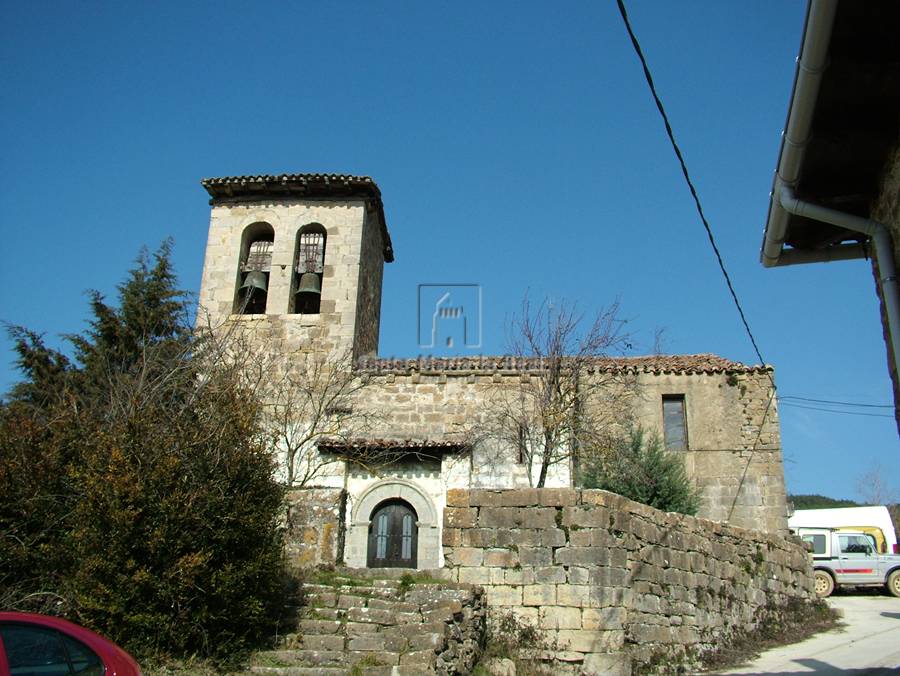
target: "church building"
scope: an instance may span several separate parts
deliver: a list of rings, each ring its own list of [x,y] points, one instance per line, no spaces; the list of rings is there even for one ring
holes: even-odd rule
[[[210,197],[211,215],[199,301],[198,322],[239,338],[265,357],[273,384],[271,399],[272,423],[291,427],[283,436],[282,479],[297,489],[331,489],[340,493],[336,557],[351,567],[439,568],[443,563],[441,532],[449,488],[520,488],[535,483],[534,466],[524,458],[521,445],[490,432],[490,411],[541,373],[540,361],[506,356],[486,357],[383,359],[377,356],[384,264],[395,260],[379,187],[368,177],[314,174],[288,174],[214,178],[201,181]],[[747,365],[709,354],[597,359],[588,371],[586,385],[609,382],[611,388],[627,388],[627,419],[663,439],[668,452],[679,454],[701,497],[700,517],[769,532],[786,532],[786,501],[780,436],[771,366]],[[573,451],[557,462],[547,476],[547,487],[573,485],[579,455]],[[459,319],[452,306],[438,309],[448,322]]]

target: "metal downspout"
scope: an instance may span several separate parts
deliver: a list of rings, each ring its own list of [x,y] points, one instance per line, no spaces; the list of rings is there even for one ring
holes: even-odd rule
[[[780,206],[791,214],[830,224],[867,235],[871,238],[878,263],[879,281],[886,309],[892,354],[895,365],[900,357],[900,285],[898,285],[892,239],[888,227],[882,223],[799,200],[788,185],[782,185],[777,196]]]

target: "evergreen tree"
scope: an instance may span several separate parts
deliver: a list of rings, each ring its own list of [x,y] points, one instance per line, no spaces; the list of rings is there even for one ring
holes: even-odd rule
[[[243,648],[270,628],[281,590],[282,554],[279,523],[282,489],[276,484],[259,404],[242,383],[239,372],[190,330],[188,296],[179,290],[170,264],[171,242],[166,242],[152,257],[143,251],[119,289],[118,304],[109,306],[97,292],[91,293],[89,329],[68,339],[74,350],[71,358],[46,346],[38,333],[19,327],[11,329],[24,381],[15,387],[0,411],[0,602],[7,607],[59,612],[104,633],[139,654],[161,653],[222,655]]]
[[[661,510],[694,515],[699,507],[699,497],[687,476],[681,459],[675,454],[666,452],[658,436],[645,437],[644,431],[639,427],[631,430],[627,436],[616,441],[608,452],[591,454],[591,461],[581,468],[581,483],[584,488],[593,488],[606,490]]]

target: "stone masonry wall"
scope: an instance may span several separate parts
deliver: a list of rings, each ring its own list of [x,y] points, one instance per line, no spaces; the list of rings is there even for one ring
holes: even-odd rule
[[[604,491],[568,489],[522,489],[514,490],[450,490],[444,515],[443,552],[452,580],[485,586],[490,614],[510,612],[540,628],[549,642],[558,642],[556,671],[601,671],[617,658],[641,671],[652,671],[656,663],[695,665],[699,655],[727,642],[732,635],[754,627],[767,615],[794,600],[813,601],[812,572],[807,553],[797,541],[782,536],[747,530],[683,515],[662,512]]]
[[[689,449],[676,452],[683,458],[687,472],[701,494],[700,516],[769,532],[787,532],[786,498],[777,407],[775,400],[769,405],[772,383],[772,369],[746,368],[734,373],[639,373],[631,404],[634,417],[649,433],[663,434],[662,395],[680,394],[685,397]],[[399,360],[395,363],[377,360],[365,372],[372,382],[358,393],[356,404],[365,409],[385,412],[382,420],[370,433],[377,438],[460,440],[479,436],[491,414],[493,400],[501,391],[515,388],[529,374],[512,369],[477,369],[453,368],[452,359],[444,369],[439,361]],[[470,475],[462,487],[513,488],[529,486],[526,467],[516,462],[516,448],[493,448],[483,440],[474,447]],[[557,466],[547,485],[569,486],[568,466]]]
[[[889,156],[882,175],[880,193],[872,207],[871,217],[875,220],[888,225],[893,239],[894,249],[895,265],[900,264],[900,142]],[[897,355],[891,355],[889,347],[887,353],[887,361],[893,384],[895,408],[895,418],[900,432],[900,376],[898,372]],[[877,280],[879,276],[877,261],[873,256],[873,270],[875,275],[876,289],[879,297],[883,330],[886,346],[890,345],[887,316],[881,291]]]
[[[320,565],[333,565],[340,562],[343,556],[344,526],[343,517],[346,494],[342,489],[313,488],[290,490],[285,497],[286,511],[286,527],[285,548],[288,564],[293,567],[304,568]]]

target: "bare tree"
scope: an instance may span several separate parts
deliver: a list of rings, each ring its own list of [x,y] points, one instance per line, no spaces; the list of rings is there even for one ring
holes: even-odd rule
[[[857,491],[863,498],[866,503],[872,505],[889,505],[898,501],[898,494],[895,488],[890,485],[889,474],[880,463],[874,463],[869,470],[862,474],[857,481],[856,487]]]
[[[266,389],[265,402],[276,451],[283,459],[282,469],[285,483],[290,487],[311,486],[318,479],[337,469],[336,465],[348,459],[338,454],[320,452],[319,444],[325,442],[332,446],[352,447],[371,430],[379,414],[371,408],[362,406],[356,399],[371,382],[368,374],[355,370],[350,350],[334,355],[311,353],[281,360],[281,365],[273,364],[271,381]],[[356,461],[364,464],[371,453],[362,448],[353,454],[359,456]]]
[[[567,466],[571,475],[574,465],[588,454],[609,448],[611,439],[622,431],[627,419],[634,378],[612,358],[631,346],[617,301],[600,310],[588,322],[572,304],[543,302],[535,307],[526,296],[520,312],[508,325],[508,343],[520,374],[514,385],[498,388],[491,400],[486,422],[487,433],[518,454],[518,461],[524,465],[531,485],[544,486],[551,471],[558,466]]]

